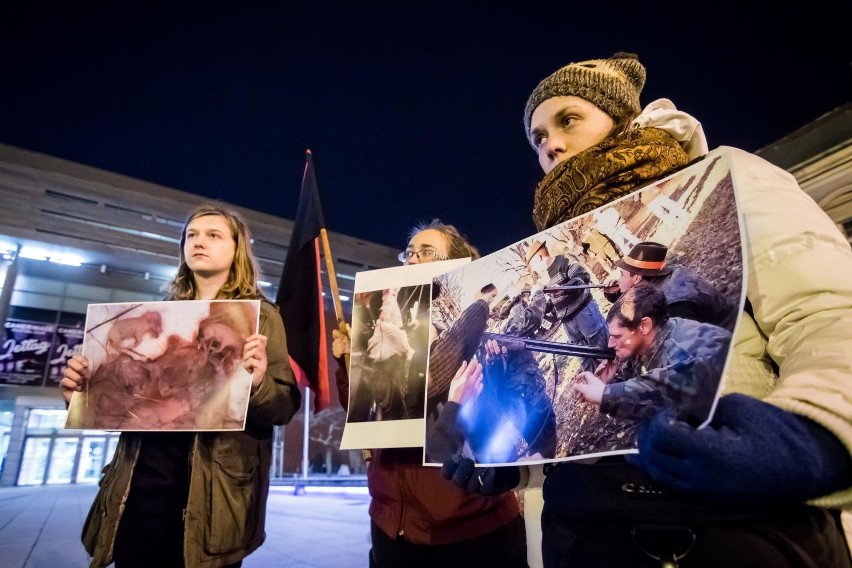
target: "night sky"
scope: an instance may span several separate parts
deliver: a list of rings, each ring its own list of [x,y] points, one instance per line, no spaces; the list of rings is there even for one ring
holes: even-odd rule
[[[522,130],[522,107],[537,82],[567,62],[607,56],[617,51],[635,51],[649,71],[642,104],[663,96],[702,120],[711,148],[724,144],[755,151],[852,99],[851,2],[796,2],[809,13],[790,11],[777,2],[766,2],[767,11],[739,8],[748,2],[576,2],[510,3],[400,2],[396,3],[250,2],[25,1],[0,1],[0,142],[289,218],[295,214],[306,149],[312,149],[328,230],[400,248],[411,225],[435,217],[457,225],[486,254],[535,233],[531,217],[532,190],[542,174]]]

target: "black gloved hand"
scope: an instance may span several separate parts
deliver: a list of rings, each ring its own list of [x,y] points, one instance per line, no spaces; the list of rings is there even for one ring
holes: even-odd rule
[[[442,476],[456,485],[472,493],[477,493],[487,496],[499,495],[516,487],[520,480],[520,470],[518,466],[485,467],[476,468],[473,460],[456,454],[445,460],[442,466]]]
[[[852,458],[849,451],[837,437],[817,423],[757,399],[739,394],[730,394],[720,398],[711,423],[702,429],[696,429],[662,412],[640,427],[638,445],[640,454],[629,456],[629,460],[645,472],[660,486],[681,492],[720,501],[747,503],[798,502],[828,494],[850,486],[852,478]]]

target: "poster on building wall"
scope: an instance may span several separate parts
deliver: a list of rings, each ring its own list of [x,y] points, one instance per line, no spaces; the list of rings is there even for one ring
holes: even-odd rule
[[[75,354],[82,353],[84,333],[84,316],[80,316],[79,324],[75,325],[69,325],[62,323],[56,326],[56,330],[54,334],[49,357],[47,363],[47,371],[45,382],[46,387],[58,387],[68,360]]]
[[[89,361],[90,374],[84,391],[73,393],[65,428],[127,431],[174,430],[211,431],[244,430],[252,377],[243,367],[242,356],[246,338],[258,332],[260,304],[258,300],[217,300],[89,304],[86,318],[82,353]]]
[[[26,386],[42,386],[44,378],[55,328],[55,324],[9,318],[4,324],[2,345],[0,343],[0,384]]]

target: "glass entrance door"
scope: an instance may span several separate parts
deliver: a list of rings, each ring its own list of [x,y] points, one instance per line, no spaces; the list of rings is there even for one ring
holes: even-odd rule
[[[31,436],[26,439],[17,485],[63,484],[72,483],[97,483],[100,478],[103,467],[111,459],[116,448],[119,437],[105,432],[91,431],[102,435],[94,436]]]
[[[47,437],[30,437],[26,441],[17,483],[19,485],[41,485],[44,481],[44,475],[47,463],[50,447],[51,439]]]
[[[75,437],[73,438],[56,438],[50,456],[49,463],[48,476],[46,482],[48,484],[66,484],[71,482],[79,439]]]
[[[105,452],[107,448],[106,438],[100,437],[85,437],[82,441],[82,446],[76,480],[77,483],[95,483],[99,480],[100,474],[104,464]]]

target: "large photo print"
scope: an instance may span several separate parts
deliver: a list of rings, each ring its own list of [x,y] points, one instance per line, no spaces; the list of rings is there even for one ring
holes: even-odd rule
[[[74,428],[130,431],[159,430],[244,430],[252,378],[242,364],[243,346],[247,337],[257,333],[259,322],[259,300],[215,300],[92,304],[88,306],[82,354],[89,360],[90,379],[84,391],[73,394],[65,427]]]
[[[439,418],[427,429],[423,463],[437,465],[459,451],[479,464],[541,463],[635,452],[637,425],[664,410],[698,427],[708,422],[715,406],[733,332],[744,299],[743,256],[734,182],[729,160],[721,158],[709,164],[699,164],[583,216],[561,224],[436,278],[439,291],[431,306],[432,327],[445,330],[430,346],[427,411],[433,408]]]

